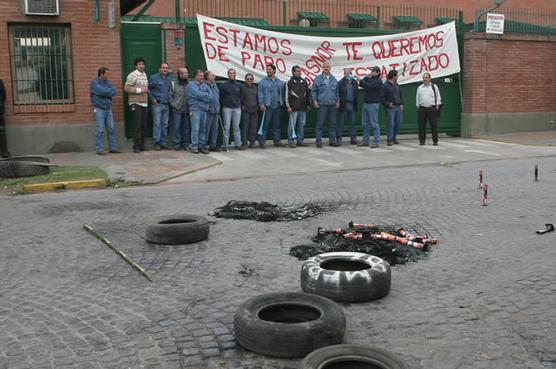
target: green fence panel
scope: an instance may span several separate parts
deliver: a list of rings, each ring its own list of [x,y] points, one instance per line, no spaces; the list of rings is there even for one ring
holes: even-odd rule
[[[461,112],[462,111],[460,89],[460,79],[458,74],[432,80],[439,87],[444,105],[438,128],[439,132],[454,136],[460,135]],[[303,34],[309,36],[323,36],[348,37],[369,36],[402,32],[398,30],[357,29],[306,28],[299,27],[263,27],[265,29],[291,33]],[[186,30],[186,63],[190,71],[198,69],[206,70],[206,66],[202,49],[199,33],[196,25],[187,25]],[[420,83],[414,83],[401,86],[405,104],[404,121],[400,134],[418,134],[417,114],[415,104],[416,90]],[[315,109],[311,109],[308,115],[305,129],[306,137],[314,137],[315,133],[316,117]],[[362,123],[361,112],[364,99],[364,92],[360,89],[359,98],[360,103],[356,118],[357,133],[360,137],[362,133],[361,121]],[[283,112],[281,116],[281,138],[287,138],[288,116],[287,112]],[[386,121],[384,108],[381,106],[379,117],[382,135],[386,133]],[[349,128],[344,123],[344,136],[349,135]],[[335,122],[339,123],[339,113]],[[463,42],[463,38],[459,38],[459,43]],[[463,45],[459,45],[461,51]]]
[[[138,57],[143,57],[146,62],[146,67],[145,71],[149,77],[158,72],[159,65],[162,60],[162,41],[159,23],[126,23],[122,22],[120,35],[121,39],[122,79],[124,85],[127,74],[134,70],[134,60]],[[128,139],[134,136],[133,129],[133,125],[128,105],[127,93],[124,93],[124,104],[125,134]],[[152,136],[152,119],[149,108],[149,121],[145,135],[148,137]]]

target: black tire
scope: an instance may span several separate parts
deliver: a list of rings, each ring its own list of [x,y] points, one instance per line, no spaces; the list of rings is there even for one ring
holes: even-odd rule
[[[189,215],[176,215],[172,216],[167,216],[156,219],[153,223],[147,226],[146,231],[146,239],[150,242],[160,244],[186,244],[206,240],[209,234],[209,224],[207,219],[203,216]]]
[[[344,344],[331,346],[316,350],[307,355],[304,360],[300,363],[299,369],[409,369],[408,365],[395,355],[385,350],[368,346]]]
[[[0,178],[12,178],[33,176],[42,175],[48,174],[50,169],[51,164],[45,163],[38,163],[34,162],[5,160],[6,161],[0,161]]]
[[[39,163],[50,163],[50,159],[46,157],[42,156],[28,155],[24,155],[26,156],[17,156],[6,158],[0,158],[0,161],[23,161]]]
[[[338,302],[360,302],[378,299],[384,297],[389,293],[391,282],[391,267],[386,261],[375,256],[354,252],[333,252],[318,255],[307,260],[303,263],[301,271],[301,288],[305,292],[324,296]]]
[[[291,358],[301,357],[318,348],[342,342],[346,325],[344,313],[340,306],[330,300],[320,296],[301,293],[274,293],[259,296],[249,299],[240,306],[234,317],[234,331],[237,342],[246,349],[261,354],[269,356]]]

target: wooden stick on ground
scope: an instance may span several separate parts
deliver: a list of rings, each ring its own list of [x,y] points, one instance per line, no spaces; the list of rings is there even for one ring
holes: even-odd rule
[[[123,252],[113,245],[109,240],[104,237],[100,235],[89,225],[83,224],[83,228],[100,240],[114,251],[118,255],[128,263],[132,267],[140,273],[147,279],[152,282],[152,278],[140,265],[136,263],[131,259]]]

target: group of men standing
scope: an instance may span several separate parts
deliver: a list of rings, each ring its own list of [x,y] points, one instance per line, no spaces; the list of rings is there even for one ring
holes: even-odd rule
[[[149,102],[152,108],[154,150],[169,149],[168,126],[170,111],[173,112],[173,134],[171,145],[173,149],[207,154],[211,151],[227,150],[230,144],[230,132],[233,128],[233,143],[236,149],[255,148],[257,140],[259,148],[265,148],[267,133],[272,130],[273,145],[277,147],[283,146],[280,136],[280,114],[285,106],[289,114],[288,147],[309,146],[303,141],[307,112],[313,107],[317,110],[316,133],[316,148],[323,148],[323,125],[328,124],[329,146],[342,146],[344,122],[349,123],[350,144],[378,148],[380,143],[379,104],[383,105],[386,111],[387,127],[387,145],[398,144],[397,136],[402,126],[404,106],[401,90],[397,82],[398,74],[396,70],[389,71],[385,83],[381,77],[381,69],[375,65],[364,78],[352,74],[351,68],[344,68],[342,78],[338,81],[331,73],[330,63],[322,63],[323,72],[315,78],[311,87],[302,76],[301,68],[297,65],[292,68],[292,77],[285,83],[276,77],[276,66],[270,64],[265,67],[267,75],[255,86],[253,74],[245,74],[243,85],[236,80],[237,72],[233,69],[228,70],[228,80],[217,85],[215,72],[196,70],[191,81],[187,68],[179,68],[175,81],[166,62],[159,64],[159,72],[148,78],[145,72],[145,60],[137,57],[134,64],[136,69],[127,76],[124,89],[128,94],[128,102],[134,125],[134,141],[133,150],[137,153],[146,150],[144,134],[147,126]],[[108,103],[116,93],[106,76],[107,68],[101,68],[97,79],[91,82],[91,98],[97,118],[97,153],[104,154],[102,147],[102,129],[106,121],[109,140],[109,152],[119,152],[116,146]],[[424,84],[418,88],[416,100],[419,120],[419,143],[424,145],[427,119],[431,125],[434,146],[438,144],[437,117],[441,102],[439,88],[430,82],[430,74],[426,73],[423,77]],[[358,95],[359,87],[364,90],[362,118],[363,133],[362,142],[357,141],[355,118],[359,106]],[[221,145],[218,141],[219,125],[223,132]],[[336,113],[339,112],[339,124],[336,125]]]

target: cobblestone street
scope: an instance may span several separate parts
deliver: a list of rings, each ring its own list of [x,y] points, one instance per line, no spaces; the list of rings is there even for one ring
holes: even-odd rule
[[[537,369],[556,368],[556,232],[538,235],[534,231],[556,221],[556,157],[546,157],[450,164],[298,174],[208,183],[172,183],[155,186],[44,194],[0,198],[0,368],[76,368],[83,369],[198,368],[295,369],[302,359],[276,359],[247,352],[235,343],[232,322],[237,306],[250,296],[279,291],[300,291],[299,278],[301,262],[288,254],[291,247],[309,243],[318,226],[338,227],[352,220],[363,223],[419,224],[440,240],[426,260],[393,267],[391,293],[379,301],[341,305],[347,317],[346,343],[370,344],[395,352],[415,369]],[[292,204],[313,201],[341,203],[339,211],[300,221],[271,223],[211,218],[210,240],[185,246],[156,246],[144,240],[145,225],[155,217],[177,213],[203,214],[231,200],[267,201]],[[152,284],[127,265],[108,248],[81,228],[88,223],[146,269],[153,279]],[[489,206],[481,207],[482,191],[478,189],[478,172],[483,169],[489,188]],[[539,183],[533,181],[533,165],[540,165]]]

